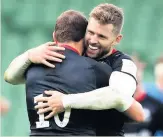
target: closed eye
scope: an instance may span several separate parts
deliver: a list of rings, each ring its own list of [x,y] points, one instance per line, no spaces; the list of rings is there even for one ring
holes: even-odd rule
[[[92,35],[94,35],[94,32],[89,30],[88,29],[88,33]]]
[[[103,35],[98,35],[99,38],[103,39],[107,39],[107,37]]]

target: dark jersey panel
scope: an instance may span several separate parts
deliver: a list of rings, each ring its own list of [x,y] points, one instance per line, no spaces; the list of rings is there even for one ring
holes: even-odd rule
[[[133,62],[131,58],[131,57],[126,54],[125,54],[122,52],[117,50],[117,51],[112,54],[109,56],[105,58],[99,60],[97,61],[104,62],[105,62],[112,67],[113,71],[118,71],[129,75],[134,78],[137,83],[135,75],[132,75],[131,73],[123,71],[123,68],[122,70],[124,63],[123,65],[123,60],[125,60]],[[125,67],[127,67],[126,65]]]
[[[31,130],[31,135],[67,135],[65,136],[72,135],[95,135],[95,124],[94,124],[96,116],[96,112],[89,110],[79,110],[75,109],[65,110],[65,112],[54,117],[47,121],[42,120],[43,116],[38,115],[34,107],[34,98],[42,94],[46,90],[57,90],[66,94],[81,93],[90,91],[108,85],[108,80],[111,72],[111,68],[108,65],[99,63],[91,59],[79,56],[78,54],[70,50],[66,50],[65,53],[66,59],[60,64],[56,64],[56,68],[49,68],[43,65],[38,65],[34,64],[30,67],[26,73],[26,95],[28,114],[30,122]]]
[[[109,79],[112,72],[112,68],[106,63],[102,62],[104,63],[99,62],[101,63],[94,61],[94,60],[90,58],[86,58],[87,60],[91,65],[95,75],[96,79],[96,88],[106,87],[105,86],[107,85],[108,87],[109,83]]]
[[[109,109],[111,110],[102,110],[97,113],[99,113],[99,117],[96,124],[97,128],[97,136],[123,136],[124,134],[123,128],[124,122],[128,120],[128,117],[123,114],[124,113],[118,112],[118,111],[114,109]],[[122,70],[123,63],[123,59],[125,59],[131,61],[132,61],[130,57],[127,55],[119,51],[117,51],[115,52],[109,56],[105,58],[98,60],[100,62],[106,63],[111,66],[113,72],[114,71],[118,71],[123,73]],[[136,79],[133,75],[132,77],[135,79]]]

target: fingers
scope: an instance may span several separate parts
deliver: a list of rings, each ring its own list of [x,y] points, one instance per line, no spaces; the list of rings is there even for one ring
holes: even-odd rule
[[[49,46],[55,46],[56,44],[56,42],[47,42],[46,45]]]
[[[57,50],[61,50],[59,49],[64,50],[66,50],[62,47],[49,47],[48,51],[47,49],[45,56],[44,54],[44,59],[47,61],[44,61],[45,65],[55,68],[53,67],[55,66],[46,60],[58,62],[60,62],[58,63],[62,62],[62,59],[65,59],[65,56],[59,53],[55,52]]]
[[[54,51],[48,51],[47,54],[48,55],[58,58],[65,59],[65,56],[61,54]]]
[[[56,45],[56,43],[54,42],[48,42],[44,45],[48,46],[44,49],[43,50],[45,51],[41,51],[44,53],[41,55],[42,57],[41,63],[49,67],[53,68],[56,66],[48,61],[51,61],[60,62],[58,63],[62,62],[62,59],[65,59],[65,56],[59,53],[56,52],[59,51],[64,51],[65,49],[64,47],[54,46],[51,45]]]
[[[62,62],[62,59],[61,59],[51,56],[46,55],[45,58],[48,60],[58,62]]]
[[[50,97],[38,97],[40,98],[36,98],[35,101],[38,102],[48,101],[48,98]]]
[[[54,91],[45,91],[45,94],[49,95],[53,95]]]
[[[45,119],[48,119],[54,116],[55,113],[52,111],[50,114],[45,117]]]
[[[48,107],[49,106],[48,103],[41,103],[43,104],[39,104],[35,106],[35,109],[41,109],[45,107]]]
[[[49,67],[54,68],[55,68],[55,65],[51,63],[47,62],[49,61],[43,60],[42,63],[43,64]]]
[[[38,110],[37,114],[42,114],[52,110],[52,108],[50,107],[46,107],[48,108],[40,109]]]
[[[58,51],[64,51],[66,49],[64,47],[58,46],[49,46],[48,48],[49,50]]]

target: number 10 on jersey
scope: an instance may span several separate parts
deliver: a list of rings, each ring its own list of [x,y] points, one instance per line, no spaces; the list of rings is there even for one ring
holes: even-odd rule
[[[36,128],[42,128],[49,127],[49,121],[45,121],[44,118],[44,114],[39,114],[39,120],[40,121],[36,122]],[[36,101],[37,98],[42,97],[43,97],[43,94],[41,94],[35,97],[34,98],[34,103],[38,103]],[[41,104],[40,105],[44,102],[40,102],[37,104]],[[39,110],[41,110],[40,108]]]
[[[60,120],[58,114],[54,116],[54,120],[57,126],[61,127],[62,128],[66,126],[67,126],[68,123],[70,118],[71,112],[71,108],[69,108],[65,110],[64,116],[62,121]],[[39,120],[40,121],[36,122],[36,128],[42,128],[49,127],[49,121],[45,121],[44,118],[44,114],[39,114]],[[43,97],[43,94],[41,94],[35,97],[34,98],[34,103],[38,103],[36,101],[37,98],[42,97]],[[40,102],[37,104],[41,104],[44,102]]]

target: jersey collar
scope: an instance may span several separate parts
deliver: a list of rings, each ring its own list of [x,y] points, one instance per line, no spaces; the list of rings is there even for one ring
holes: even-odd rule
[[[73,51],[80,55],[80,53],[74,48],[69,45],[63,44],[65,45],[60,45],[60,46]]]
[[[113,49],[111,54],[113,54],[118,50],[115,49]]]

